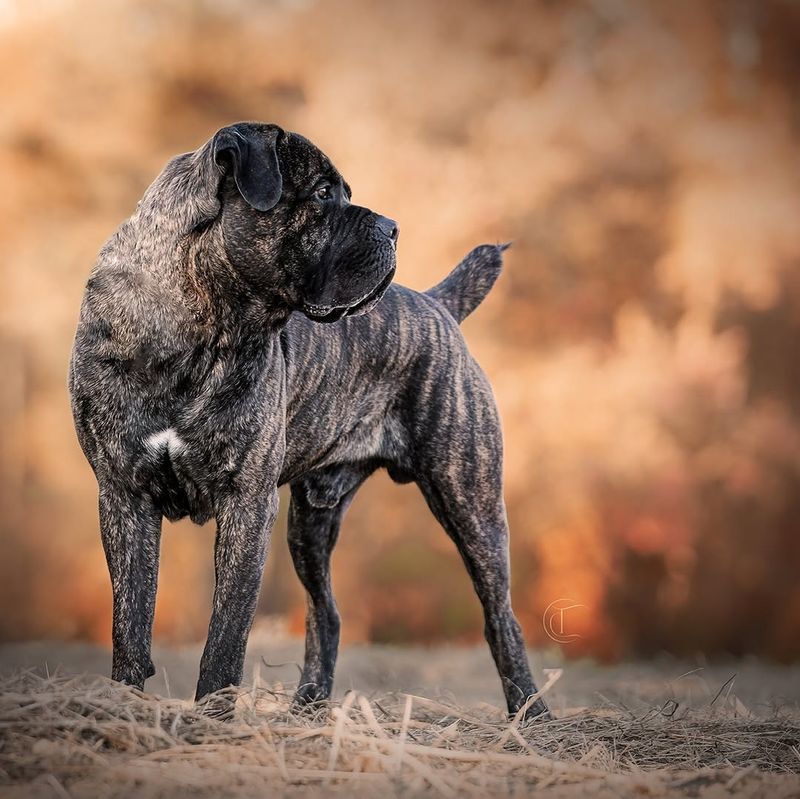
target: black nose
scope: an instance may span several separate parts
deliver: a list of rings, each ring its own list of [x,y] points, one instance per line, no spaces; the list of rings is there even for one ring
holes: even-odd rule
[[[378,229],[390,238],[394,242],[396,242],[399,234],[397,223],[392,219],[382,216],[378,216],[376,223]]]

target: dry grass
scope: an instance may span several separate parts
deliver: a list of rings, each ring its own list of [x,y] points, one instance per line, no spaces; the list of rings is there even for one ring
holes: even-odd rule
[[[768,719],[756,719],[736,701],[716,702],[703,711],[683,711],[673,703],[640,715],[615,707],[577,711],[557,720],[522,727],[517,718],[509,722],[500,709],[486,705],[465,709],[410,695],[370,698],[350,691],[342,701],[308,716],[292,711],[288,694],[263,687],[257,677],[252,688],[238,692],[234,717],[227,721],[207,717],[189,702],[152,696],[97,676],[40,676],[31,671],[12,674],[0,684],[0,797],[66,797],[299,796],[322,795],[371,796],[526,796],[534,792],[547,796],[699,796],[760,795],[772,797],[800,795],[800,724],[777,714]]]

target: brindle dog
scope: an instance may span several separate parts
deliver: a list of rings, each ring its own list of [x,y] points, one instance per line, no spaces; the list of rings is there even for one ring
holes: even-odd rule
[[[103,247],[87,285],[71,361],[70,388],[78,439],[98,479],[101,534],[113,587],[113,678],[141,688],[154,671],[150,651],[162,519],[217,520],[213,610],[196,693],[198,699],[239,683],[281,484],[290,483],[289,540],[294,563],[309,596],[305,665],[295,700],[302,705],[330,697],[340,622],[331,592],[329,562],[343,515],[359,486],[374,470],[385,467],[396,482],[415,481],[462,556],[484,609],[486,635],[499,672],[510,713],[518,710],[536,691],[509,596],[508,532],[501,485],[502,443],[497,411],[488,382],[468,351],[457,324],[481,302],[500,272],[502,247],[483,246],[474,251],[440,285],[423,294],[390,283],[395,272],[396,223],[350,202],[351,190],[325,155],[304,138],[273,125],[242,123],[224,128],[197,151],[175,157],[150,186],[134,212]],[[547,712],[539,699],[529,704],[529,718]]]

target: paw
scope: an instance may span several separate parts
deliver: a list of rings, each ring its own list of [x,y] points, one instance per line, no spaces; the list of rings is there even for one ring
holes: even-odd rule
[[[292,705],[298,709],[304,709],[315,710],[327,703],[330,697],[330,688],[326,690],[324,686],[314,682],[303,682],[298,687],[293,698]]]
[[[524,713],[520,722],[520,726],[527,726],[531,724],[551,721],[555,718],[545,703],[540,699],[529,706]],[[516,714],[511,714],[511,719],[515,718]]]
[[[234,688],[229,688],[205,695],[196,702],[196,707],[203,716],[221,721],[230,721],[234,718],[237,693]]]
[[[149,673],[147,668],[143,669],[139,667],[125,666],[121,666],[115,665],[112,669],[111,678],[120,683],[137,689],[144,692],[144,684],[146,679],[154,673],[154,671]]]

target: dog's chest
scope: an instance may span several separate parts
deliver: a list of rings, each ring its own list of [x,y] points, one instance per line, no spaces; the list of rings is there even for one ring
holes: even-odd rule
[[[265,369],[265,362],[241,364],[233,358],[216,363],[203,381],[191,382],[192,390],[187,392],[169,391],[157,402],[158,410],[141,428],[139,456],[136,468],[137,483],[149,493],[165,517],[175,519],[190,516],[197,524],[212,518],[220,494],[229,491],[246,492],[253,486],[261,484],[262,475],[279,469],[283,454],[283,430],[284,382],[280,361]]]

